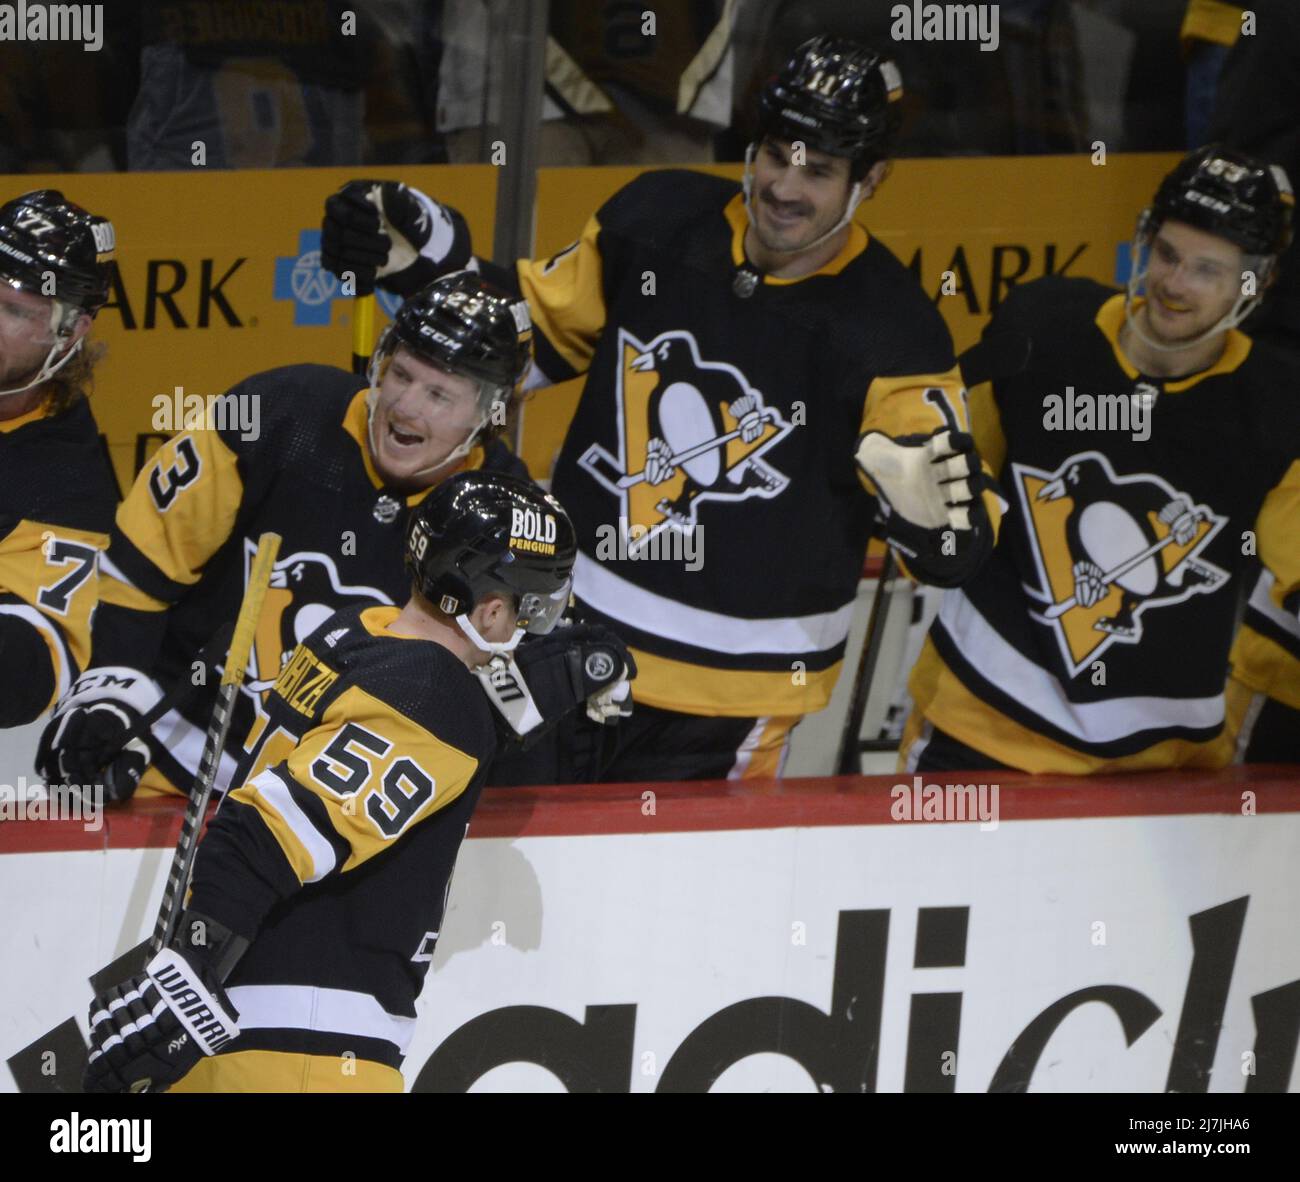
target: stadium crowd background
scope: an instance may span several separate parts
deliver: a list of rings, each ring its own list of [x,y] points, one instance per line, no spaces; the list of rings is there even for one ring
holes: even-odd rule
[[[752,130],[743,123],[758,85],[799,44],[815,33],[832,31],[892,49],[907,90],[901,156],[965,156],[1084,152],[1099,138],[1114,152],[1157,151],[1197,146],[1206,134],[1217,74],[1239,27],[1239,6],[1216,0],[1004,0],[999,9],[999,52],[984,52],[976,42],[893,42],[889,0],[550,0],[540,165],[739,162]],[[270,6],[241,0],[132,0],[103,6],[103,50],[87,54],[80,43],[0,43],[0,173],[94,172],[188,167],[192,139],[207,137],[210,168],[487,162],[490,139],[481,132],[497,112],[494,91],[507,85],[493,40],[514,5],[494,0],[287,0]],[[348,12],[357,18],[351,36],[341,33]],[[647,12],[654,15],[654,36],[643,32]]]

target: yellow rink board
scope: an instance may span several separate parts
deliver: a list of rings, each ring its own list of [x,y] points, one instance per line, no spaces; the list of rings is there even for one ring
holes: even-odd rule
[[[463,212],[480,253],[490,244],[499,168],[484,166],[413,166],[399,169],[337,169],[0,177],[0,201],[36,187],[61,187],[69,198],[115,221],[121,284],[96,324],[95,336],[108,345],[92,404],[124,487],[155,445],[153,400],[160,395],[220,394],[245,376],[273,366],[311,361],[347,366],[350,353],[351,303],[316,266],[310,248],[325,196],[355,175],[404,179]],[[1177,156],[1166,153],[1116,156],[1097,166],[1089,156],[899,161],[877,196],[860,207],[859,218],[907,264],[917,258],[922,284],[938,301],[960,349],[971,343],[1009,285],[1055,271],[1113,282],[1118,248],[1129,240],[1137,213]],[[638,172],[637,168],[544,168],[538,178],[537,255],[549,255],[575,238],[589,213]],[[523,454],[535,475],[547,476],[577,398],[576,384],[539,392],[523,415]],[[740,166],[716,166],[706,171],[738,178]],[[941,296],[946,271],[956,292]]]

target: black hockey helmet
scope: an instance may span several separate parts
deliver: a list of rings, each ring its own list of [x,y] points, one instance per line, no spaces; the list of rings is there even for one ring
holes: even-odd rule
[[[1290,242],[1294,197],[1286,172],[1279,166],[1266,164],[1221,144],[1211,144],[1190,153],[1164,178],[1150,207],[1143,214],[1138,234],[1153,234],[1166,219],[1181,221],[1233,242],[1248,254],[1269,256],[1281,253]]]
[[[110,286],[110,263],[116,250],[113,224],[66,200],[59,190],[47,189],[28,192],[0,206],[0,278],[15,288],[39,296],[52,297],[94,315],[108,301]],[[47,281],[53,276],[53,293]]]
[[[531,360],[532,330],[526,302],[513,299],[468,269],[445,275],[412,294],[399,308],[394,319],[381,337],[372,362],[372,382],[377,383],[374,373],[392,354],[401,343],[420,357],[452,371],[470,376],[495,389],[513,392],[525,376]]]
[[[771,136],[786,141],[801,141],[811,148],[833,155],[851,158],[860,170],[890,155],[901,120],[898,103],[902,96],[902,78],[895,64],[884,55],[854,40],[825,35],[804,42],[780,71],[763,86],[759,99],[759,137]]]
[[[532,633],[548,633],[567,607],[576,555],[576,538],[572,523],[558,501],[531,482],[500,473],[476,470],[457,473],[435,488],[412,514],[407,533],[405,565],[420,593],[444,613],[455,616],[469,613],[486,594],[498,592],[514,595],[518,604],[518,627]]]

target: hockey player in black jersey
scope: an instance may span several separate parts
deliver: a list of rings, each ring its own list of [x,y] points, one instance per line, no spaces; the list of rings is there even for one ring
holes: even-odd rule
[[[849,41],[821,36],[805,44],[762,92],[760,140],[749,149],[743,184],[683,170],[646,172],[608,200],[571,245],[550,258],[483,270],[528,300],[537,332],[536,386],[586,374],[584,390],[554,472],[554,488],[573,515],[578,537],[576,593],[582,615],[617,629],[636,653],[638,708],[603,773],[605,779],[645,780],[779,775],[793,725],[828,702],[842,663],[865,548],[874,530],[897,545],[913,575],[948,584],[970,575],[990,547],[1000,510],[996,496],[982,484],[948,329],[914,277],[853,216],[883,181],[897,129],[902,80],[887,57]],[[440,269],[466,265],[471,251],[463,219],[406,185],[356,181],[328,199],[323,229],[322,265],[403,292]],[[702,556],[697,567],[659,556],[688,549]]]
[[[1285,172],[1218,145],[1191,153],[1169,173],[1139,220],[1128,291],[1119,293],[1086,279],[1047,278],[1016,287],[986,327],[986,339],[1008,331],[1029,336],[1033,349],[1025,371],[973,392],[976,431],[1011,504],[993,557],[976,578],[947,594],[909,683],[917,707],[904,734],[903,767],[920,771],[1007,766],[1032,772],[1073,774],[1224,765],[1233,755],[1223,693],[1241,583],[1254,574],[1254,554],[1275,576],[1274,611],[1294,615],[1300,603],[1300,365],[1293,356],[1246,337],[1237,327],[1267,290],[1290,235],[1294,200]],[[1096,407],[1104,399],[1126,412],[1106,426],[1098,414],[1065,422],[1060,407]]]
[[[61,783],[103,783],[110,801],[129,797],[144,774],[146,791],[188,791],[196,771],[218,679],[204,650],[221,625],[236,616],[257,538],[269,529],[283,538],[252,653],[249,682],[238,703],[216,785],[223,791],[241,755],[239,743],[260,713],[262,700],[297,642],[344,604],[383,605],[400,600],[406,585],[398,543],[410,512],[441,480],[461,469],[502,469],[526,476],[522,464],[496,438],[529,364],[532,340],[526,306],[496,291],[475,274],[450,274],[412,295],[379,341],[366,379],[321,365],[295,365],[257,374],[233,387],[227,398],[258,401],[260,432],[250,439],[237,426],[197,425],[172,437],[141,472],[120,509],[102,564],[101,602],[93,629],[93,664],[62,699],[38,749],[38,770]],[[178,689],[183,695],[144,738],[122,744],[163,696]]]
[[[400,1065],[415,1023],[415,1007],[443,919],[454,863],[498,742],[497,732],[530,732],[554,723],[567,710],[611,698],[630,667],[625,648],[600,628],[554,628],[569,599],[575,549],[572,525],[556,500],[526,481],[494,473],[465,472],[446,480],[412,513],[405,551],[412,592],[404,607],[352,605],[324,621],[294,652],[267,699],[266,720],[197,851],[192,888],[175,942],[136,976],[98,996],[91,1006],[87,1090],[126,1091],[148,1079],[153,1090],[200,1091],[401,1091]],[[520,652],[510,705],[526,699],[533,721],[497,719],[475,678],[500,674],[523,630],[542,635]],[[582,670],[604,669],[598,680],[568,677],[569,652],[580,652]]]
[[[108,299],[115,240],[112,224],[68,201],[56,189],[29,192],[0,206],[0,473],[4,473],[0,498],[0,728],[32,722],[65,693],[89,659],[90,623],[97,599],[96,556],[107,543],[117,499],[116,487],[87,398],[96,356],[87,339],[95,316]]]

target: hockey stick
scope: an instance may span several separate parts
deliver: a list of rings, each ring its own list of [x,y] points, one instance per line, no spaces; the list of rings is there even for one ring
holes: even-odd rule
[[[229,729],[237,692],[243,680],[264,598],[281,539],[276,533],[265,533],[260,538],[235,626],[216,704],[208,731],[195,785],[191,791],[154,931],[149,943],[149,955],[155,955],[169,944],[173,936],[192,870],[199,832],[210,800]]]
[[[119,754],[137,739],[149,737],[153,726],[169,711],[184,704],[191,698],[198,685],[182,678],[140,719],[123,735],[119,749]],[[214,635],[194,658],[194,663],[210,664],[216,653],[228,646],[235,626],[227,621]],[[116,754],[105,763],[105,768],[115,759]]]
[[[365,376],[368,371],[373,346],[376,298],[373,292],[365,295],[358,295],[355,300],[353,316],[351,369],[354,374]]]
[[[861,772],[859,734],[869,695],[871,683],[885,631],[891,595],[887,585],[895,573],[895,562],[892,547],[886,546],[864,638],[863,648],[856,673],[848,713],[841,736],[836,763],[836,775],[857,774]]]

